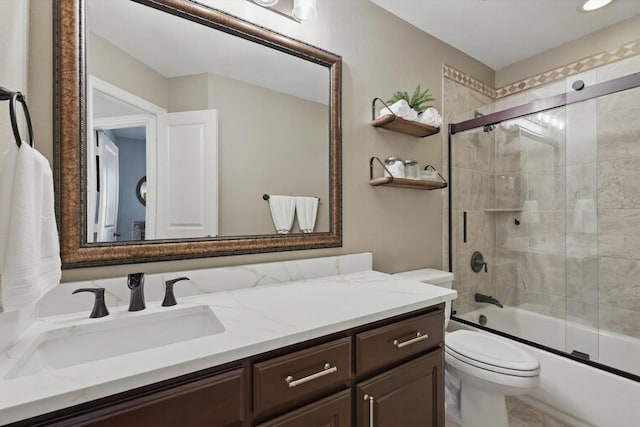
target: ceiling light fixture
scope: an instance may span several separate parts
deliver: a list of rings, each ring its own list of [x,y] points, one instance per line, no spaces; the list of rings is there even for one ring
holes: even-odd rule
[[[579,7],[579,10],[584,12],[588,12],[596,10],[601,8],[607,5],[613,1],[611,0],[586,0],[583,5]]]
[[[294,0],[294,3],[292,11],[293,16],[301,21],[313,20],[317,18],[316,0]]]
[[[273,6],[277,4],[279,0],[253,0],[255,3],[261,6],[265,7],[269,7]]]

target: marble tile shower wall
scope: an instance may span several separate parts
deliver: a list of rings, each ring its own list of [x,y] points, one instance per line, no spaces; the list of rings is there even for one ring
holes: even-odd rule
[[[451,186],[453,190],[452,211],[453,227],[452,246],[454,262],[453,270],[455,277],[454,289],[459,293],[454,305],[459,314],[476,309],[473,297],[476,292],[493,296],[493,267],[487,272],[474,273],[470,267],[471,254],[475,251],[481,251],[489,265],[493,265],[494,223],[491,215],[485,211],[491,205],[490,182],[492,178],[494,145],[494,134],[484,133],[481,129],[456,134],[452,148],[452,181]],[[444,99],[443,106],[445,126],[452,122],[468,119],[468,113],[492,103],[493,99],[454,81],[444,78]],[[463,214],[467,211],[467,242],[463,242]],[[445,222],[449,212],[445,212]]]
[[[521,118],[500,124],[496,129],[495,155],[492,193],[494,197],[494,219],[496,232],[494,254],[495,271],[494,280],[496,297],[505,304],[564,319],[566,302],[565,261],[565,206],[566,144],[564,131],[560,125],[565,123],[564,109],[560,109],[543,115]]]
[[[598,250],[597,275],[599,282],[597,297],[600,328],[640,338],[640,119],[640,87],[597,99],[597,187],[592,190],[597,195],[598,219],[597,240]]]
[[[640,187],[640,87],[552,111],[545,117],[537,116],[504,123],[488,134],[481,129],[456,134],[452,148],[453,228],[453,243],[455,287],[460,294],[455,306],[460,314],[482,307],[473,301],[474,292],[487,293],[510,305],[622,334],[640,338]],[[451,80],[444,79],[444,111],[445,123],[469,119],[476,108],[484,114],[535,99],[570,90],[572,82],[580,78],[590,85],[640,71],[640,55],[571,77],[562,86],[558,83],[497,101]],[[489,262],[489,273],[473,273],[469,266],[470,254],[479,249]],[[537,201],[537,214],[521,211],[528,201]],[[464,210],[467,214],[468,236],[465,244],[462,235],[462,220]],[[567,124],[552,130],[551,122]]]

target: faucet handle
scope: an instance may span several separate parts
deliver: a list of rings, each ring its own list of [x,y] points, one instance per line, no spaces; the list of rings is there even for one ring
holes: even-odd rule
[[[92,318],[98,318],[103,317],[109,315],[109,312],[107,308],[105,303],[104,296],[105,288],[80,288],[73,291],[72,294],[83,292],[89,292],[95,295],[94,305],[91,313],[89,317]]]
[[[172,280],[165,281],[165,296],[161,305],[166,307],[169,306],[173,306],[177,304],[174,294],[173,289],[174,284],[180,281],[187,280],[191,280],[187,277],[180,277]]]

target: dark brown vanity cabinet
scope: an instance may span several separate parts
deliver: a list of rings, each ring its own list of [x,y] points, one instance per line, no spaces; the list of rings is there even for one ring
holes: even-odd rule
[[[358,382],[355,387],[356,411],[356,427],[444,426],[444,363],[442,346],[444,333],[442,311],[438,310],[356,334],[356,371],[359,378],[370,378]],[[382,368],[387,369],[371,378],[371,373],[379,372]]]
[[[60,418],[52,422],[25,424],[32,425],[110,427],[159,426],[200,427],[204,426],[221,427],[241,427],[245,419],[245,378],[244,369],[236,369],[231,371],[187,382],[160,390],[129,398],[123,397],[114,403],[88,408],[80,414]]]
[[[267,413],[273,413],[284,408],[295,406],[300,403],[325,395],[329,392],[346,388],[352,376],[352,370],[351,337],[346,337],[341,339],[318,345],[261,362],[253,364],[253,413],[255,417],[262,417]]]
[[[443,371],[442,350],[438,349],[430,353],[357,384],[355,393],[356,401],[357,427],[440,426],[444,425],[443,397],[444,377]]]
[[[348,389],[307,405],[301,408],[266,422],[258,425],[258,427],[350,427],[352,422],[351,409],[351,391]]]
[[[241,360],[231,364],[188,375],[16,423],[15,426],[40,426],[44,425],[108,427],[146,426],[271,427],[444,427],[443,307],[440,305],[352,329]]]

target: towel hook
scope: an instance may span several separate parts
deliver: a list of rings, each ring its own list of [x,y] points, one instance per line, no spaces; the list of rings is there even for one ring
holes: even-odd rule
[[[22,104],[24,114],[29,134],[29,145],[35,148],[33,134],[32,124],[28,108],[24,96],[21,92],[13,92],[5,88],[0,86],[0,100],[9,100],[10,104],[10,115],[12,128],[16,144],[20,147],[22,143],[22,139],[20,135],[17,119],[16,110],[16,103],[19,102]]]

